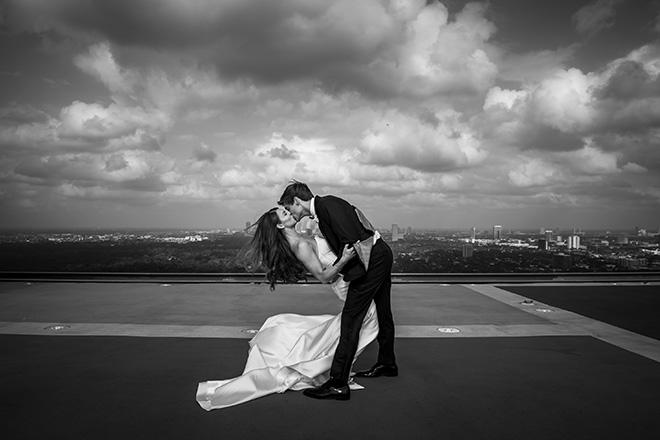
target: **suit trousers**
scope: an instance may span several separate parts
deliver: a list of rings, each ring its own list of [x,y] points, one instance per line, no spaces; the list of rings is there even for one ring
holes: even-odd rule
[[[350,282],[349,287],[341,316],[341,326],[339,342],[334,356],[330,374],[332,380],[339,384],[347,384],[359,341],[359,334],[366,313],[372,300],[375,302],[379,327],[377,339],[379,345],[378,364],[391,365],[395,363],[394,345],[395,329],[391,308],[391,273],[393,262],[393,256],[391,248],[380,238],[374,245],[371,251],[368,270],[364,276]]]

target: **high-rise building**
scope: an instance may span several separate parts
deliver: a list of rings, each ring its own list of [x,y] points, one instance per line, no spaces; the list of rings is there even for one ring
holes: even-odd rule
[[[553,231],[551,230],[546,230],[545,233],[545,239],[548,243],[553,241]]]
[[[580,245],[580,237],[576,235],[572,235],[568,237],[567,245],[568,249],[579,249]]]
[[[477,228],[473,227],[472,226],[470,234],[470,238],[474,241],[476,237],[476,229]]]
[[[502,237],[502,226],[500,225],[497,225],[493,226],[493,238],[496,240],[500,240]]]
[[[473,256],[473,245],[471,244],[464,244],[462,248],[462,254],[463,258],[469,258]]]
[[[391,230],[392,238],[392,242],[395,242],[399,240],[399,235],[398,230],[399,232],[398,224],[392,224]]]
[[[543,250],[548,250],[548,241],[545,239],[539,239],[537,243],[538,249]]]

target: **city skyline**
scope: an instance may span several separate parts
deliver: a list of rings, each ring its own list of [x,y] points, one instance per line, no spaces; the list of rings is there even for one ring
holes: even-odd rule
[[[241,228],[274,205],[291,178],[308,183],[314,193],[340,195],[358,207],[381,230],[397,224],[418,229],[488,229],[500,224],[506,230],[546,228],[658,231],[660,209],[660,3],[625,0],[500,0],[496,2],[369,0],[352,1],[182,0],[120,0],[114,1],[52,0],[47,2],[8,0],[0,3],[0,185],[0,228]]]

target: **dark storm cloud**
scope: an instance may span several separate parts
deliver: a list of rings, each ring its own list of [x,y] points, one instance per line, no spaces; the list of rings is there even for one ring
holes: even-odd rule
[[[563,132],[553,127],[539,124],[529,123],[522,127],[516,140],[518,148],[525,150],[566,151],[572,151],[580,149],[583,145],[582,137],[576,134]]]
[[[159,0],[94,0],[52,0],[45,5],[31,6],[34,17],[47,12],[54,29],[73,35],[80,32],[105,39],[120,47],[133,47],[176,52],[185,57],[197,57],[203,63],[211,63],[226,77],[248,76],[266,82],[276,82],[313,75],[333,65],[369,63],[387,35],[386,28],[392,26],[378,2],[367,2],[368,7],[354,4],[355,14],[348,8],[338,8],[331,2],[314,0],[304,1],[233,1],[163,2]]]
[[[630,60],[626,60],[619,65],[605,86],[596,92],[595,96],[600,99],[612,99],[622,101],[626,101],[634,99],[656,97],[660,96],[660,77],[651,77],[644,67],[642,63]]]
[[[128,166],[128,163],[122,154],[114,154],[106,159],[105,164],[104,171],[116,171],[124,169]]]
[[[217,157],[217,153],[210,148],[206,145],[202,145],[197,147],[193,150],[192,155],[193,160],[200,162],[214,163]]]
[[[650,74],[647,68],[640,62],[633,60],[625,60],[619,64],[603,86],[594,91],[595,102],[593,107],[597,110],[598,116],[595,121],[593,129],[594,134],[608,134],[612,137],[609,143],[614,142],[618,143],[617,139],[630,136],[637,138],[641,135],[647,137],[646,142],[651,141],[656,137],[654,130],[660,128],[660,76]]]
[[[641,133],[619,134],[610,133],[594,136],[594,143],[605,151],[618,152],[621,156],[621,163],[634,163],[639,164],[652,171],[660,171],[660,138],[653,132],[648,133]]]

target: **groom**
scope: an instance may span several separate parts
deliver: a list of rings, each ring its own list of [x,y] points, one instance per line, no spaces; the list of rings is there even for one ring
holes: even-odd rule
[[[350,282],[341,317],[341,329],[339,343],[334,356],[329,380],[318,388],[306,389],[304,395],[319,399],[329,399],[346,400],[350,399],[349,376],[358,345],[360,329],[372,299],[376,306],[379,328],[377,339],[379,346],[379,352],[376,364],[370,369],[356,373],[356,377],[398,376],[398,368],[395,361],[394,346],[395,329],[391,309],[391,271],[393,263],[393,255],[391,249],[357,209],[345,200],[334,196],[314,196],[306,184],[294,180],[285,189],[278,203],[290,211],[296,220],[309,216],[317,218],[321,232],[336,255],[340,255],[345,244],[354,245],[361,258],[354,258],[340,271],[344,276],[344,280]]]

